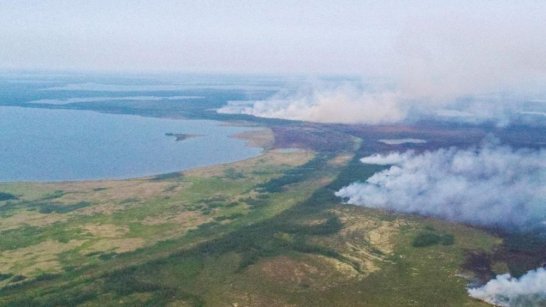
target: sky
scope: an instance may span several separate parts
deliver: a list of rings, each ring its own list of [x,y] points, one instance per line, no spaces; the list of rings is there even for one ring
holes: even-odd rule
[[[0,69],[41,69],[64,70],[220,72],[237,73],[338,74],[353,74],[395,80],[425,75],[438,81],[451,81],[445,77],[446,71],[459,77],[469,72],[482,81],[477,86],[489,86],[487,74],[512,74],[502,82],[543,73],[546,69],[546,1],[387,1],[318,0],[238,1],[102,0],[89,1],[71,0],[2,0],[0,6]],[[435,84],[408,82],[404,86],[430,92]],[[472,84],[454,84],[453,92],[459,85],[471,88]]]

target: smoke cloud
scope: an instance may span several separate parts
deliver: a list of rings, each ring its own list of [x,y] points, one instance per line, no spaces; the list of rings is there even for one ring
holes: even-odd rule
[[[379,208],[442,218],[455,221],[485,226],[495,226],[511,229],[529,230],[545,227],[546,213],[546,151],[542,150],[521,149],[515,150],[510,147],[499,145],[496,140],[488,139],[478,147],[467,149],[451,148],[425,152],[420,154],[410,151],[401,153],[395,152],[385,155],[374,155],[361,159],[363,163],[383,165],[391,165],[388,169],[375,174],[364,182],[354,183],[339,190],[336,195],[346,200],[350,204],[360,205],[373,208]]]
[[[388,124],[432,119],[442,121],[476,124],[483,123],[492,123],[500,127],[508,125],[512,122],[537,124],[544,123],[544,114],[546,114],[546,101],[537,99],[533,100],[520,93],[502,94],[498,93],[489,95],[475,96],[462,92],[457,96],[447,100],[441,100],[436,98],[415,96],[398,91],[390,90],[381,91],[361,89],[365,86],[355,86],[351,84],[322,88],[316,85],[310,90],[290,94],[282,93],[265,100],[255,101],[234,101],[219,109],[218,113],[231,114],[243,114],[266,118],[274,118],[326,123],[365,124]]]
[[[376,93],[368,93],[360,90],[353,86],[345,85],[344,86],[327,89],[320,89],[314,88],[285,96],[286,94],[280,94],[267,100],[251,102],[231,102],[226,106],[218,110],[219,113],[252,115],[257,117],[276,118],[327,123],[364,123],[374,124],[396,122],[406,119],[406,111],[399,103],[397,94],[388,92]]]
[[[351,59],[356,74],[363,77],[358,86],[343,84],[336,87],[313,84],[314,88],[304,96],[300,93],[276,96],[264,101],[251,101],[244,105],[239,103],[226,105],[220,112],[247,114],[257,116],[331,123],[361,123],[365,124],[392,123],[425,119],[474,123],[488,122],[503,126],[513,122],[536,123],[544,122],[543,114],[546,110],[546,42],[543,38],[546,34],[546,5],[538,1],[504,2],[479,1],[443,5],[432,2],[413,8],[406,7],[407,13],[398,14],[393,6],[385,5],[385,12],[391,12],[390,16],[374,25],[359,28],[363,33],[362,40],[366,40],[366,33],[373,30],[375,41],[368,41],[362,57]]]
[[[498,275],[495,279],[491,280],[485,285],[481,287],[468,289],[468,292],[471,297],[499,306],[546,306],[546,271],[543,267],[530,271],[518,279],[513,277],[509,274]]]

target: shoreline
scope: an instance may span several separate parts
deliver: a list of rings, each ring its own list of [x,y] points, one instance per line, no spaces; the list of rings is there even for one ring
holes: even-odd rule
[[[0,181],[0,185],[23,184],[54,184],[71,183],[102,182],[123,181],[146,180],[152,180],[157,177],[174,174],[182,174],[185,172],[213,167],[235,163],[259,157],[274,149],[272,146],[274,139],[273,131],[269,128],[263,126],[255,130],[240,132],[229,136],[229,137],[245,141],[245,147],[260,148],[263,150],[255,156],[223,163],[218,163],[207,165],[197,166],[181,170],[176,170],[168,172],[164,172],[133,177],[108,178],[72,180],[30,180]],[[240,125],[232,125],[228,122],[221,122],[229,126],[236,127],[240,127]],[[254,128],[258,128],[255,125]]]

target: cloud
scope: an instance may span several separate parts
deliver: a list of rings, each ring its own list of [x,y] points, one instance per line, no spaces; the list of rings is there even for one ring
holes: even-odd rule
[[[542,306],[546,305],[546,271],[543,267],[528,272],[520,278],[515,278],[508,274],[498,275],[495,279],[491,280],[485,285],[481,287],[468,289],[468,292],[471,297],[499,306]]]
[[[510,147],[499,145],[496,140],[488,139],[479,147],[467,149],[447,148],[418,154],[411,151],[401,153],[395,152],[385,155],[375,155],[363,158],[362,163],[385,165],[391,165],[388,169],[375,174],[363,182],[354,183],[339,190],[336,195],[346,200],[350,204],[393,210],[406,213],[414,213],[483,226],[498,226],[510,229],[521,229],[542,228],[546,219],[546,151],[542,150],[521,149],[515,150]]]

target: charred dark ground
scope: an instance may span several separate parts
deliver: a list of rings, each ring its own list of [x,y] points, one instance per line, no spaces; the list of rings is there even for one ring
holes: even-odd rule
[[[488,125],[469,125],[437,123],[423,123],[411,125],[381,125],[377,126],[355,125],[331,125],[308,123],[301,123],[287,126],[273,126],[276,138],[276,146],[283,147],[310,148],[317,150],[327,150],[347,149],[351,136],[362,139],[364,144],[357,152],[357,157],[362,157],[376,153],[387,153],[393,151],[401,151],[412,150],[420,152],[452,147],[467,148],[480,145],[485,138],[492,137],[497,138],[501,144],[508,145],[514,148],[542,148],[546,142],[546,135],[544,127],[536,126],[517,126],[499,127]],[[506,262],[512,275],[519,277],[532,269],[546,265],[546,236],[541,232],[524,232],[510,231],[500,228],[490,228],[478,227],[490,233],[503,238],[503,244],[490,253],[468,251],[464,268],[474,271],[483,283],[495,276],[490,265],[495,262]],[[395,145],[389,145],[379,141],[383,139],[407,139],[405,138],[422,139],[427,143],[410,143]],[[357,164],[352,168],[358,168]]]

